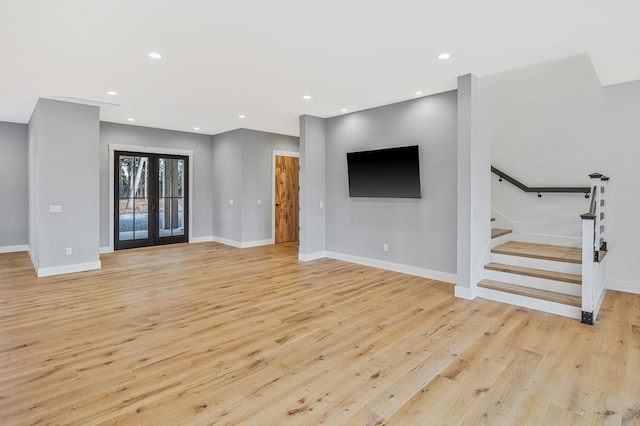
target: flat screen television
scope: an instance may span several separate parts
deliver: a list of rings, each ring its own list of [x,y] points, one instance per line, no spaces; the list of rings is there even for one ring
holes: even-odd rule
[[[348,178],[349,182],[349,197],[414,198],[421,198],[419,155],[418,145],[368,151],[353,152],[347,153]]]

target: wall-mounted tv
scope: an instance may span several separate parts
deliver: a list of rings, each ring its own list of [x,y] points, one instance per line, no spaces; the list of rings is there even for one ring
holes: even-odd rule
[[[421,198],[419,155],[418,145],[394,148],[347,153],[348,178],[349,182],[349,197],[413,198]]]

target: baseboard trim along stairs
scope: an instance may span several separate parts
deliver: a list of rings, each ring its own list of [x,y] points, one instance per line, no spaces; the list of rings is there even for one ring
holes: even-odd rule
[[[491,249],[491,261],[484,266],[484,279],[477,283],[478,297],[573,318],[581,319],[582,277],[581,273],[582,252],[581,248],[509,240],[505,242],[505,238],[511,238],[511,230],[492,228],[492,237],[498,244]]]

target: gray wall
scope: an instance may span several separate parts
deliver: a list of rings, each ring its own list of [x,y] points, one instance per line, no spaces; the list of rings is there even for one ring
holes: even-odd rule
[[[602,88],[588,56],[583,54],[481,78],[482,86],[487,89],[487,135],[492,141],[492,164],[531,186],[589,186],[588,173],[599,172],[610,177],[607,195],[607,236],[610,249],[607,259],[607,284],[628,291],[640,292],[640,230],[635,216],[640,207],[640,200],[635,196],[640,178],[640,119],[640,81]],[[519,222],[524,234],[572,238],[581,238],[581,222],[579,215],[588,210],[589,202],[580,195],[546,194],[541,198],[520,191],[494,177],[492,189],[492,207],[507,217]]]
[[[300,118],[300,243],[299,252],[305,260],[306,256],[317,257],[323,257],[326,250],[326,209],[320,206],[320,202],[324,204],[326,196],[326,132],[324,119],[303,114]]]
[[[272,193],[273,157],[273,150],[299,152],[299,139],[295,137],[246,129],[238,129],[233,131],[217,135],[213,137],[213,230],[214,237],[222,238],[241,243],[247,243],[272,239],[273,205]],[[228,200],[233,200],[234,204],[230,205]],[[262,200],[261,204],[257,205],[257,200]]]
[[[243,146],[241,133],[237,130],[213,136],[213,174],[210,183],[212,190],[213,201],[212,224],[212,236],[238,242],[242,241],[242,189],[243,167]],[[233,205],[229,203],[233,199]]]
[[[28,126],[23,124],[0,122],[0,197],[2,208],[2,217],[0,221],[0,250],[4,247],[28,245],[28,188]]]
[[[194,154],[191,169],[193,177],[193,185],[191,189],[193,206],[193,221],[190,225],[193,238],[213,236],[211,220],[213,201],[211,187],[213,177],[212,148],[212,136],[143,127],[100,122],[100,241],[101,247],[109,247],[109,220],[109,157],[109,144],[156,147],[173,149],[192,150]]]
[[[100,214],[99,185],[99,171],[96,167],[99,157],[99,111],[96,107],[43,99],[39,99],[29,124],[29,161],[30,179],[29,183],[30,199],[29,211],[30,223],[29,237],[30,249],[38,270],[99,262],[99,218]],[[62,205],[62,213],[49,213],[50,205]],[[73,254],[67,256],[65,252],[68,247],[72,248]]]
[[[637,213],[640,209],[640,199],[638,195],[638,187],[640,180],[640,81],[605,87],[604,100],[605,111],[604,122],[604,137],[594,143],[593,149],[600,149],[599,156],[602,161],[602,168],[611,178],[608,189],[608,227],[611,261],[607,270],[608,283],[615,288],[640,293],[640,228],[638,224]]]
[[[606,174],[613,173],[602,160],[608,156],[609,145],[616,143],[603,133],[604,106],[603,101],[604,91],[587,55],[575,56],[481,78],[482,85],[488,89],[486,103],[488,136],[492,143],[492,164],[529,186],[589,186],[589,173],[598,172]],[[588,210],[588,202],[581,195],[545,194],[541,199],[532,194],[526,194],[511,185],[500,183],[493,176],[492,205],[498,212],[513,220],[521,223],[523,233],[528,234],[580,238],[582,225],[578,216]]]
[[[452,274],[456,274],[456,257],[457,93],[453,91],[418,99],[327,119],[326,124],[327,149],[326,154],[326,181],[327,251],[391,262]],[[399,199],[349,198],[346,157],[346,152],[377,149],[418,144],[420,152],[422,199]],[[385,242],[389,248],[388,252],[382,252]]]

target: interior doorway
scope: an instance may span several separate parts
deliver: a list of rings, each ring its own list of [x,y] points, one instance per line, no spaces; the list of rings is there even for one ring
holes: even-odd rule
[[[299,158],[294,156],[279,155],[275,155],[275,190],[274,194],[275,210],[274,218],[275,222],[275,228],[274,237],[276,243],[299,241]]]
[[[115,151],[114,156],[114,190],[115,207],[114,212],[114,246],[115,250],[181,242],[188,242],[189,215],[188,210],[188,183],[189,157],[173,155]]]

